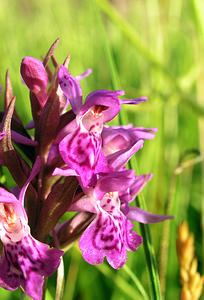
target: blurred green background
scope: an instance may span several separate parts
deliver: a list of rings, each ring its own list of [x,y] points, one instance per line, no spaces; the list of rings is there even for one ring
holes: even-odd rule
[[[26,124],[31,118],[28,96],[28,92],[21,81],[19,70],[21,60],[25,55],[40,58],[45,55],[51,43],[58,37],[62,40],[55,53],[58,62],[62,62],[67,53],[71,54],[70,69],[73,75],[79,74],[89,67],[93,68],[93,74],[81,83],[85,94],[94,89],[111,89],[116,88],[125,89],[127,98],[148,95],[149,101],[137,107],[123,107],[123,118],[136,126],[157,127],[158,131],[154,140],[146,142],[142,151],[136,156],[141,174],[151,172],[155,175],[143,192],[149,210],[156,213],[170,213],[176,217],[173,221],[150,226],[153,244],[161,277],[161,282],[164,299],[179,299],[179,269],[176,251],[176,238],[178,224],[183,220],[187,220],[191,230],[195,235],[196,254],[198,258],[200,273],[204,271],[203,252],[204,226],[204,206],[203,197],[204,179],[203,175],[204,129],[204,2],[199,0],[115,0],[110,2],[102,0],[10,0],[0,0],[0,84],[4,86],[5,70],[9,68],[15,95],[17,96],[17,110],[24,120]],[[65,269],[65,290],[63,300],[96,300],[108,299],[115,300],[144,299],[140,294],[132,272],[141,282],[151,299],[151,288],[143,246],[135,253],[128,253],[128,268],[117,271],[111,270],[107,264],[99,267],[90,266],[82,260],[81,255],[75,245],[66,254],[64,259]],[[20,291],[12,293],[0,289],[0,299],[23,299]],[[48,282],[47,300],[55,299],[55,275]],[[177,165],[182,165],[181,172],[175,175]],[[138,224],[135,229],[140,232]]]

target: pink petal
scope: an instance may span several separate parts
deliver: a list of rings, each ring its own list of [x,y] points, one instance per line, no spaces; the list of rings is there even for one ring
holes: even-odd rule
[[[61,65],[58,72],[58,78],[59,84],[65,96],[70,103],[75,114],[77,114],[81,108],[82,104],[82,92],[81,88],[77,79],[76,79],[72,76],[71,75],[63,65]]]
[[[127,258],[126,251],[134,251],[138,248],[142,241],[142,239],[137,234],[132,232],[133,225],[125,217],[121,212],[115,210],[109,213],[102,211],[104,212],[99,212],[96,218],[88,227],[82,235],[79,242],[79,246],[82,252],[83,257],[88,263],[93,264],[101,264],[106,256],[108,263],[114,268],[117,269],[123,266]]]
[[[103,107],[105,109],[102,111],[104,123],[105,122],[107,122],[111,120],[119,113],[120,109],[120,101],[118,97],[119,96],[124,94],[124,91],[116,91],[102,90],[98,90],[91,93],[87,96],[86,101],[82,108],[80,112],[81,115],[85,114],[89,109],[95,106]]]
[[[80,177],[83,186],[87,187],[90,183],[95,173],[95,169],[98,162],[100,150],[101,150],[101,140],[100,135],[96,135],[88,132],[84,132],[79,128],[74,132],[67,136],[60,142],[59,147],[59,151],[62,158],[69,168],[75,170]]]
[[[135,199],[135,198],[141,191],[152,177],[152,174],[144,174],[146,175],[136,176],[134,177],[134,181],[130,188],[124,192],[123,190],[119,195],[120,195],[120,200],[124,202],[130,202]]]
[[[144,141],[142,140],[140,140],[137,142],[131,147],[130,148],[118,151],[117,152],[112,154],[107,157],[108,162],[111,166],[113,168],[117,170],[118,170],[123,167],[136,152],[143,147]]]
[[[144,96],[142,97],[141,97],[133,99],[122,99],[120,103],[123,104],[140,104],[141,102],[145,102],[147,99],[148,98]]]
[[[126,171],[112,172],[109,174],[103,176],[99,179],[95,188],[95,192],[97,196],[98,199],[102,199],[105,193],[112,192],[124,192],[133,184],[135,180],[134,171],[132,170],[124,170]]]
[[[88,68],[90,69],[88,69],[80,75],[74,77],[79,81],[87,77],[92,73],[92,69]]]
[[[12,130],[11,132],[12,140],[17,143],[24,144],[24,145],[37,146],[38,144],[38,142],[24,136]]]
[[[73,169],[67,168],[55,168],[55,169],[52,174],[53,176],[57,175],[62,176],[79,176]]]
[[[146,224],[149,223],[156,223],[170,219],[171,219],[175,218],[173,216],[163,215],[153,214],[149,212],[143,210],[137,207],[130,207],[129,210],[127,217],[130,219],[134,220],[138,222]]]

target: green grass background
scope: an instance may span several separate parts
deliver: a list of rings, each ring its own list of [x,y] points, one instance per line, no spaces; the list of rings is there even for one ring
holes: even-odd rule
[[[148,210],[158,213],[168,212],[176,217],[173,221],[149,226],[158,267],[161,270],[161,246],[164,240],[168,246],[162,257],[166,262],[166,276],[162,276],[162,286],[166,281],[166,287],[163,291],[164,299],[179,299],[179,270],[175,243],[178,224],[184,219],[188,221],[191,230],[195,235],[196,254],[198,258],[200,273],[204,271],[203,255],[204,217],[203,190],[204,186],[203,165],[204,140],[204,2],[200,0],[116,0],[109,2],[102,0],[29,0],[0,0],[0,84],[4,86],[5,70],[9,68],[15,94],[17,98],[17,110],[26,124],[31,118],[27,89],[21,82],[19,70],[21,59],[26,56],[42,57],[56,37],[60,37],[61,43],[55,52],[58,62],[62,62],[67,53],[71,54],[70,69],[73,75],[79,74],[89,67],[93,68],[93,74],[81,83],[85,94],[95,89],[112,89],[116,87],[125,90],[127,98],[148,95],[149,101],[137,107],[123,107],[122,119],[132,123],[136,126],[157,127],[158,131],[154,140],[146,142],[141,152],[136,155],[137,164],[141,173],[153,172],[154,176],[143,193]],[[107,264],[97,267],[91,266],[82,260],[81,255],[75,245],[64,256],[65,274],[65,287],[63,300],[90,300],[94,299],[127,300],[145,299],[138,290],[138,278],[149,299],[162,299],[151,294],[152,283],[148,276],[149,265],[146,261],[143,245],[136,253],[129,253],[127,267],[118,271],[111,270]],[[0,289],[0,299],[7,300],[23,299],[20,291],[12,293]],[[55,276],[48,280],[47,300],[55,299]],[[191,166],[184,168],[181,174],[175,176],[174,171],[180,162],[188,161],[192,162]],[[140,232],[138,224],[135,229]]]

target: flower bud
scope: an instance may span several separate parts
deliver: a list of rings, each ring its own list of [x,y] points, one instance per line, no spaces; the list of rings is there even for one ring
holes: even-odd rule
[[[47,100],[47,92],[48,76],[45,67],[44,67],[42,62],[34,58],[30,57],[25,57],[22,61],[20,70],[21,74],[22,77],[25,83],[32,93],[34,93],[40,104],[43,107]]]

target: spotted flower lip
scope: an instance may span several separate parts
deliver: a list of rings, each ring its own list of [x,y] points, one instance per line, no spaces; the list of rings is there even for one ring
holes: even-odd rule
[[[98,212],[95,219],[88,227],[82,235],[80,239],[79,244],[83,256],[86,261],[91,264],[101,264],[106,256],[108,262],[113,268],[118,269],[122,267],[126,261],[127,257],[126,251],[134,251],[141,245],[142,241],[142,237],[136,234],[132,229],[133,225],[119,210],[115,209],[112,211],[108,212],[102,208],[103,207],[98,206]]]
[[[132,230],[133,225],[130,221],[135,221],[143,223],[154,223],[166,220],[172,218],[171,216],[165,216],[153,214],[136,207],[130,207],[124,196],[134,187],[134,196],[140,192],[150,178],[149,176],[135,176],[134,171],[132,170],[126,170],[122,171],[117,171],[99,178],[94,188],[84,188],[85,195],[73,202],[72,206],[68,209],[71,211],[86,212],[90,212],[95,214],[95,217],[83,234],[80,239],[79,244],[84,259],[91,264],[98,264],[102,263],[105,257],[111,266],[116,269],[122,267],[126,261],[127,258],[126,251],[134,251],[142,244],[142,238]]]
[[[49,246],[34,239],[31,235],[26,212],[23,206],[26,189],[31,181],[39,171],[40,164],[40,160],[37,159],[30,176],[25,183],[19,194],[18,198],[11,193],[0,187],[0,238],[3,244],[3,253],[0,259],[0,267],[1,271],[0,276],[0,286],[10,290],[14,290],[21,286],[22,286],[26,293],[35,300],[40,300],[42,297],[42,291],[44,276],[49,276],[56,270],[59,265],[61,255],[62,257],[63,252],[57,249],[50,249]]]
[[[118,192],[110,192],[105,194],[100,201],[97,197],[98,191],[92,191],[92,197],[90,192],[89,195],[89,203],[91,210],[95,210],[95,218],[82,235],[79,242],[80,249],[85,260],[91,264],[101,264],[106,256],[108,262],[113,268],[117,269],[123,266],[127,258],[126,251],[135,251],[139,247],[142,242],[142,238],[132,230],[133,225],[120,210],[120,201],[118,197]],[[81,199],[81,205],[85,199]],[[108,178],[109,182],[110,178]]]

